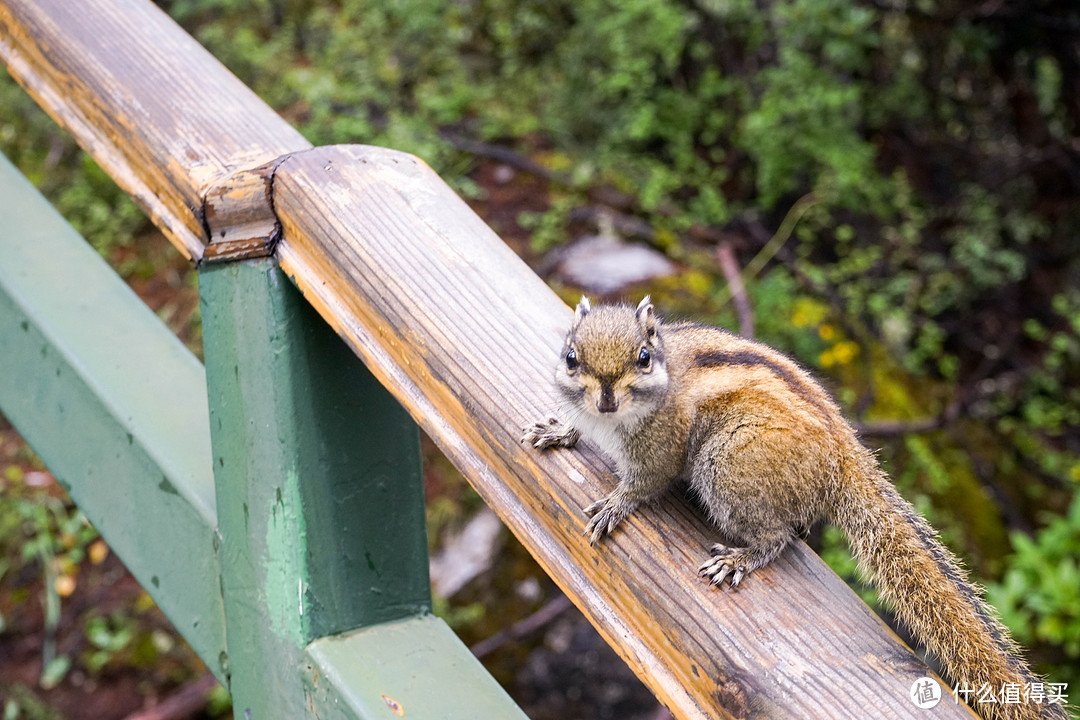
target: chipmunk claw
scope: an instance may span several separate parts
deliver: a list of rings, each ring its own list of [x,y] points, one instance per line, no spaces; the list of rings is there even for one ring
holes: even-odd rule
[[[583,512],[591,518],[585,528],[584,532],[589,538],[590,545],[593,545],[606,535],[611,533],[616,526],[632,512],[634,506],[610,496],[586,507]]]
[[[740,548],[732,548],[719,544],[714,544],[710,550],[711,556],[699,568],[698,575],[709,578],[712,584],[719,587],[730,575],[730,587],[737,587],[749,572],[746,564],[740,561],[740,557],[744,550]]]
[[[541,450],[553,447],[571,447],[576,443],[580,436],[579,432],[572,427],[561,423],[554,415],[523,428],[523,433],[520,442]]]

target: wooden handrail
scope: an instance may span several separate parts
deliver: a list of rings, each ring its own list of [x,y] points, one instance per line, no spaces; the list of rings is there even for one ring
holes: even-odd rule
[[[589,448],[541,455],[518,444],[519,428],[553,406],[552,367],[571,312],[424,163],[400,152],[357,146],[313,148],[147,0],[0,0],[0,51],[13,74],[141,204],[179,249],[198,262],[215,232],[204,208],[215,205],[215,216],[263,228],[265,252],[272,251],[307,299],[434,439],[535,557],[640,677],[679,718],[746,717],[921,717],[907,694],[914,680],[930,672],[817,556],[799,542],[737,591],[717,591],[695,574],[715,534],[685,499],[674,495],[640,511],[606,542],[591,548],[583,535],[583,507],[607,493],[613,478],[607,463]],[[944,717],[972,717],[966,706],[946,701],[934,711]]]
[[[179,250],[194,261],[201,259],[207,242],[203,204],[209,190],[240,170],[260,166],[290,152],[311,147],[309,142],[261,100],[161,10],[147,0],[5,0],[0,3],[0,55],[12,75],[59,124],[128,192]]]
[[[589,450],[540,454],[519,444],[520,425],[557,405],[551,374],[572,313],[436,174],[415,157],[381,148],[346,146],[317,149],[288,158],[276,169],[274,205],[283,227],[278,260],[309,300],[404,405],[609,642],[677,717],[865,717],[869,707],[879,717],[918,717],[907,693],[915,680],[929,672],[835,574],[801,541],[737,591],[717,591],[694,572],[717,535],[685,499],[674,495],[635,514],[606,542],[591,548],[583,534],[586,518],[581,509],[609,491],[613,473],[603,458]],[[949,717],[971,717],[963,705],[939,710]]]

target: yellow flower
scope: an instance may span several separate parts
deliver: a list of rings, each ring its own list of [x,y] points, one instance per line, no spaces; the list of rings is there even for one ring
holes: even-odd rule
[[[97,565],[101,563],[107,558],[109,551],[107,544],[102,540],[99,539],[92,544],[91,545],[88,550],[88,555],[92,564]]]
[[[77,583],[75,577],[71,575],[60,575],[54,582],[54,588],[58,595],[65,598],[70,596],[74,592]]]
[[[827,315],[828,311],[827,306],[822,303],[806,298],[797,298],[792,309],[791,322],[795,327],[800,328],[815,326],[823,322]]]
[[[819,358],[819,362],[822,367],[827,368],[837,365],[843,366],[852,362],[859,355],[859,348],[858,344],[849,340],[845,340],[837,343],[820,354]]]
[[[846,365],[852,362],[859,354],[859,347],[857,343],[849,340],[837,343],[832,349],[835,356],[836,363],[840,365]]]

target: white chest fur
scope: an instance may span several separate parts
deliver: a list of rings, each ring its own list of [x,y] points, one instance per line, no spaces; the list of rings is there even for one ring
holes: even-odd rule
[[[599,449],[616,464],[618,472],[621,476],[628,465],[628,458],[626,453],[625,446],[627,436],[621,422],[616,417],[608,416],[599,416],[589,413],[584,413],[576,420],[575,425],[582,435]]]

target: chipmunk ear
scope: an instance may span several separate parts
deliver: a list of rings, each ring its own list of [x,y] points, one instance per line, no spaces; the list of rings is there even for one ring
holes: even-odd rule
[[[649,341],[653,340],[656,335],[656,318],[653,306],[651,302],[651,296],[646,295],[641,301],[637,307],[635,313],[641,329]]]
[[[574,326],[577,326],[581,321],[591,310],[591,305],[589,300],[586,296],[582,296],[575,310]]]

